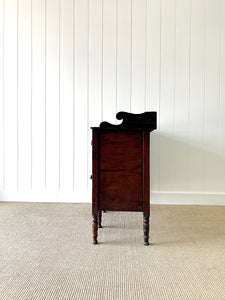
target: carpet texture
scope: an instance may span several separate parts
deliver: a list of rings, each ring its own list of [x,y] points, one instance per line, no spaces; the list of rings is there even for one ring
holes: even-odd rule
[[[121,300],[164,299],[225,299],[225,207],[193,206],[163,206],[151,205],[150,232],[150,246],[143,246],[142,213],[120,212],[111,212],[103,213],[103,228],[98,230],[99,236],[99,245],[91,245],[91,204],[15,203],[0,203],[0,300],[51,299],[91,299]]]

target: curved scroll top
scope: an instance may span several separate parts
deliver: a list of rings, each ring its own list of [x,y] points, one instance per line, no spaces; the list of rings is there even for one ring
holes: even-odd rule
[[[122,124],[116,125],[115,125],[105,121],[100,124],[100,128],[103,129],[144,129],[152,131],[153,130],[157,128],[157,113],[155,112],[145,112],[140,114],[136,114],[125,112],[118,112],[115,117],[119,120],[123,120]]]

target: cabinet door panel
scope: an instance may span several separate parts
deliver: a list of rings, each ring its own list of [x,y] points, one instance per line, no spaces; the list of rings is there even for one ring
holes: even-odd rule
[[[121,171],[123,170],[141,172],[142,170],[143,147],[142,142],[143,144],[142,133],[136,132],[108,132],[106,133],[102,133],[100,138],[101,140],[100,145],[100,170]]]
[[[143,178],[142,173],[129,172],[125,171],[115,172],[100,172],[100,197],[99,201],[101,210],[138,211],[143,211]]]

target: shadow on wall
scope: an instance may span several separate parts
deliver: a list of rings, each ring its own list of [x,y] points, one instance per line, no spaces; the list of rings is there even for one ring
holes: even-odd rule
[[[151,190],[157,192],[157,191],[166,192],[196,192],[219,193],[225,192],[225,152],[219,144],[216,145],[212,143],[205,144],[203,140],[190,140],[187,138],[181,137],[155,131],[151,133],[150,157],[151,183]]]

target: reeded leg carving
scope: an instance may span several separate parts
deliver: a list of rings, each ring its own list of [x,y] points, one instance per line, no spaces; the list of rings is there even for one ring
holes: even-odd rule
[[[92,230],[93,242],[91,243],[95,244],[99,243],[97,241],[98,231],[98,227],[97,216],[94,216],[93,214],[92,219]]]
[[[144,245],[149,245],[149,217],[145,216],[144,215],[143,223],[144,239]]]
[[[102,220],[102,211],[98,211],[98,220],[97,218],[98,222],[98,228],[102,228],[101,222]]]

